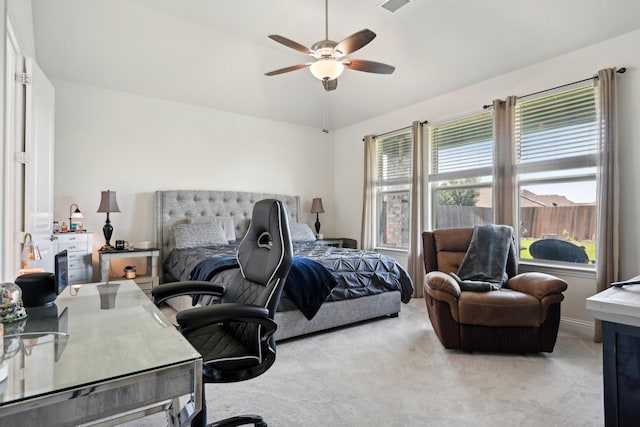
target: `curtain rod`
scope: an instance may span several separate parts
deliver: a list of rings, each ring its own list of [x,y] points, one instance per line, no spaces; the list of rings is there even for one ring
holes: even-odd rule
[[[543,90],[536,92],[524,95],[518,96],[517,99],[524,98],[542,93],[558,89],[580,83],[595,79],[597,80],[599,76],[595,75],[595,76],[570,83],[565,84],[548,89]],[[624,66],[616,71],[618,73],[623,74],[627,71]],[[491,104],[487,105],[483,105],[483,109],[487,109],[492,107],[494,105]]]
[[[404,130],[412,128],[412,125],[408,125],[410,126],[407,126],[390,131],[381,134],[375,135],[373,135],[374,138],[378,138],[382,136],[384,136],[398,132]],[[426,119],[425,121],[421,121],[420,124],[421,125],[427,124],[428,122]],[[364,142],[364,137],[363,140]]]

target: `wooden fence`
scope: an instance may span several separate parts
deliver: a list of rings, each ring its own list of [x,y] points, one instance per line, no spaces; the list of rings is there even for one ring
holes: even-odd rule
[[[596,240],[596,205],[575,205],[573,206],[543,207],[526,207],[521,209],[521,237],[531,237],[535,238],[554,237],[567,240]],[[447,205],[448,206],[439,206],[437,211],[436,228],[451,228],[485,224],[493,222],[491,208]]]

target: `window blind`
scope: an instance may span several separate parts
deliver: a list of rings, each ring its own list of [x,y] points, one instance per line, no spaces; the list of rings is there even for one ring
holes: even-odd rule
[[[430,173],[432,177],[449,172],[457,172],[482,168],[490,170],[493,165],[493,125],[491,112],[484,112],[475,115],[430,126],[429,130],[430,152]]]
[[[379,139],[376,141],[377,153],[376,152],[377,162],[376,180],[378,184],[384,184],[388,185],[392,184],[407,183],[411,181],[412,155],[412,138],[411,131]]]
[[[574,157],[583,159],[586,166],[595,161],[595,155],[597,151],[597,130],[595,99],[595,88],[590,85],[557,94],[519,103],[516,108],[516,146],[517,162],[522,164],[553,161]]]

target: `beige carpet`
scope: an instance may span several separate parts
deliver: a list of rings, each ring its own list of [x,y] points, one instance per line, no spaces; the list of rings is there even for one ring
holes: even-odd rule
[[[278,360],[268,372],[253,380],[232,384],[207,384],[209,421],[243,413],[257,413],[264,416],[270,427],[290,426],[528,426],[603,426],[603,408],[601,346],[587,339],[561,333],[553,354],[519,355],[471,354],[443,349],[429,323],[423,299],[415,299],[403,307],[399,318],[387,318],[281,343],[278,347]],[[125,424],[129,426],[165,426],[164,416],[156,415]]]

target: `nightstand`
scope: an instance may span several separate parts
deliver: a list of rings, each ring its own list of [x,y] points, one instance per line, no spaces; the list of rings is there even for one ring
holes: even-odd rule
[[[88,232],[69,232],[67,233],[55,233],[56,243],[56,253],[67,249],[68,261],[68,284],[89,283],[93,281],[92,250],[92,233]]]
[[[100,281],[105,282],[109,281],[110,269],[110,263],[112,259],[137,258],[146,257],[146,275],[138,275],[133,279],[144,292],[150,297],[152,287],[159,285],[158,265],[159,249],[151,248],[149,249],[116,250],[108,251],[99,251],[100,277]],[[119,281],[123,277],[118,277]]]
[[[329,237],[325,238],[316,240],[316,244],[317,243],[321,245],[331,246],[343,248],[357,249],[357,241],[353,239],[347,238],[337,238]]]
[[[342,239],[334,238],[324,238],[322,239],[317,239],[314,243],[324,246],[342,247],[343,243]]]

